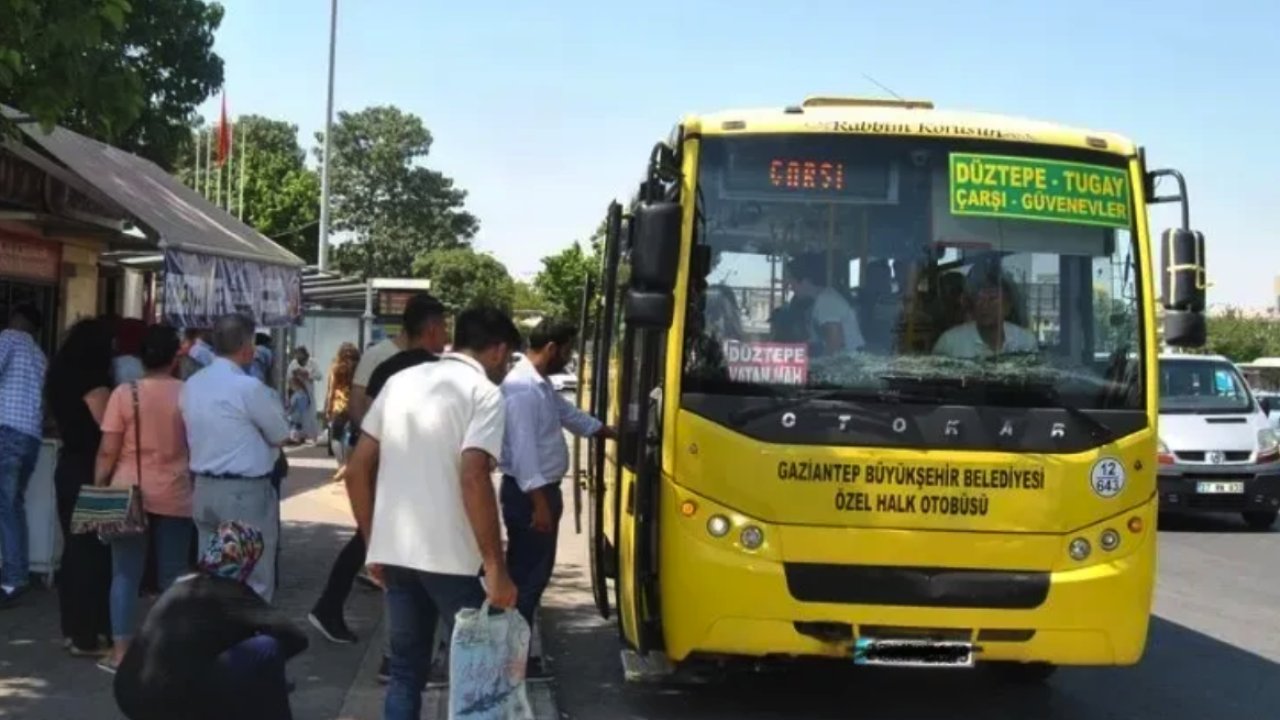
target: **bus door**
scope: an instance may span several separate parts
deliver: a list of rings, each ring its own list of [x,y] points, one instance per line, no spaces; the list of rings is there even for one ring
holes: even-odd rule
[[[595,277],[588,275],[585,282],[581,301],[578,328],[578,342],[576,350],[576,366],[575,407],[581,408],[583,403],[587,342],[588,335],[591,331],[589,327],[591,304],[594,298]],[[582,466],[581,440],[574,437],[572,457],[573,494],[575,529],[576,534],[582,534],[582,507],[585,470]]]
[[[615,202],[608,209],[600,282],[601,301],[597,306],[591,357],[591,388],[589,411],[596,417],[608,420],[611,404],[610,391],[611,387],[610,368],[618,315],[618,271],[621,252],[622,206]],[[613,550],[606,532],[605,505],[607,495],[606,474],[606,440],[594,438],[589,441],[588,491],[590,503],[588,510],[589,558],[594,601],[602,617],[608,620],[610,613],[607,581],[617,576]],[[618,518],[615,502],[612,537],[616,543]],[[614,482],[615,496],[619,485]]]

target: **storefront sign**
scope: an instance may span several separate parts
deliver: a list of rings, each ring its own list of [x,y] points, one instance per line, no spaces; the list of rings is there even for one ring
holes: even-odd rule
[[[0,236],[0,277],[30,280],[55,284],[59,278],[59,268],[61,257],[61,245],[57,243],[28,240],[10,236]]]
[[[950,157],[950,210],[953,215],[985,216],[1126,228],[1130,225],[1129,177],[1123,169],[1104,166],[1021,157],[952,153]]]
[[[249,316],[261,327],[282,327],[298,322],[301,317],[301,277],[299,269],[289,267],[168,250],[165,254],[164,309],[166,321],[178,327],[208,328],[219,317],[233,312]]]

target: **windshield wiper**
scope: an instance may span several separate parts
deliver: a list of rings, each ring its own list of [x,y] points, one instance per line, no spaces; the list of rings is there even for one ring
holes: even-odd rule
[[[1051,387],[1039,387],[1031,386],[1026,389],[1037,392],[1037,396],[1054,408],[1064,410],[1070,416],[1086,425],[1090,428],[1090,436],[1094,439],[1109,443],[1116,438],[1116,431],[1105,423],[1071,403],[1063,399],[1060,391]]]

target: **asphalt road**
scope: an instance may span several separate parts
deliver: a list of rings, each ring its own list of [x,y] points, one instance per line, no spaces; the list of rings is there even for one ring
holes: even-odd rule
[[[1157,601],[1146,656],[1137,667],[1109,669],[1063,669],[1044,687],[1011,687],[976,671],[900,671],[827,665],[747,674],[696,687],[623,684],[619,660],[619,641],[614,625],[599,618],[591,601],[584,536],[574,536],[571,516],[564,521],[557,587],[544,608],[544,636],[554,671],[561,717],[577,720],[626,720],[655,719],[720,720],[857,718],[861,720],[919,720],[944,718],[1042,720],[1101,720],[1109,718],[1168,720],[1274,720],[1280,717],[1280,532],[1250,533],[1235,516],[1164,519],[1161,524]]]

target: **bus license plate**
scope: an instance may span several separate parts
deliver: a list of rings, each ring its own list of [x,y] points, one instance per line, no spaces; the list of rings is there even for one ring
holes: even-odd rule
[[[1244,482],[1237,482],[1201,481],[1197,483],[1197,494],[1244,494]]]
[[[859,638],[854,646],[854,662],[858,665],[906,667],[951,667],[968,668],[974,666],[974,653],[972,644],[967,642],[935,641],[924,639],[883,639]]]

